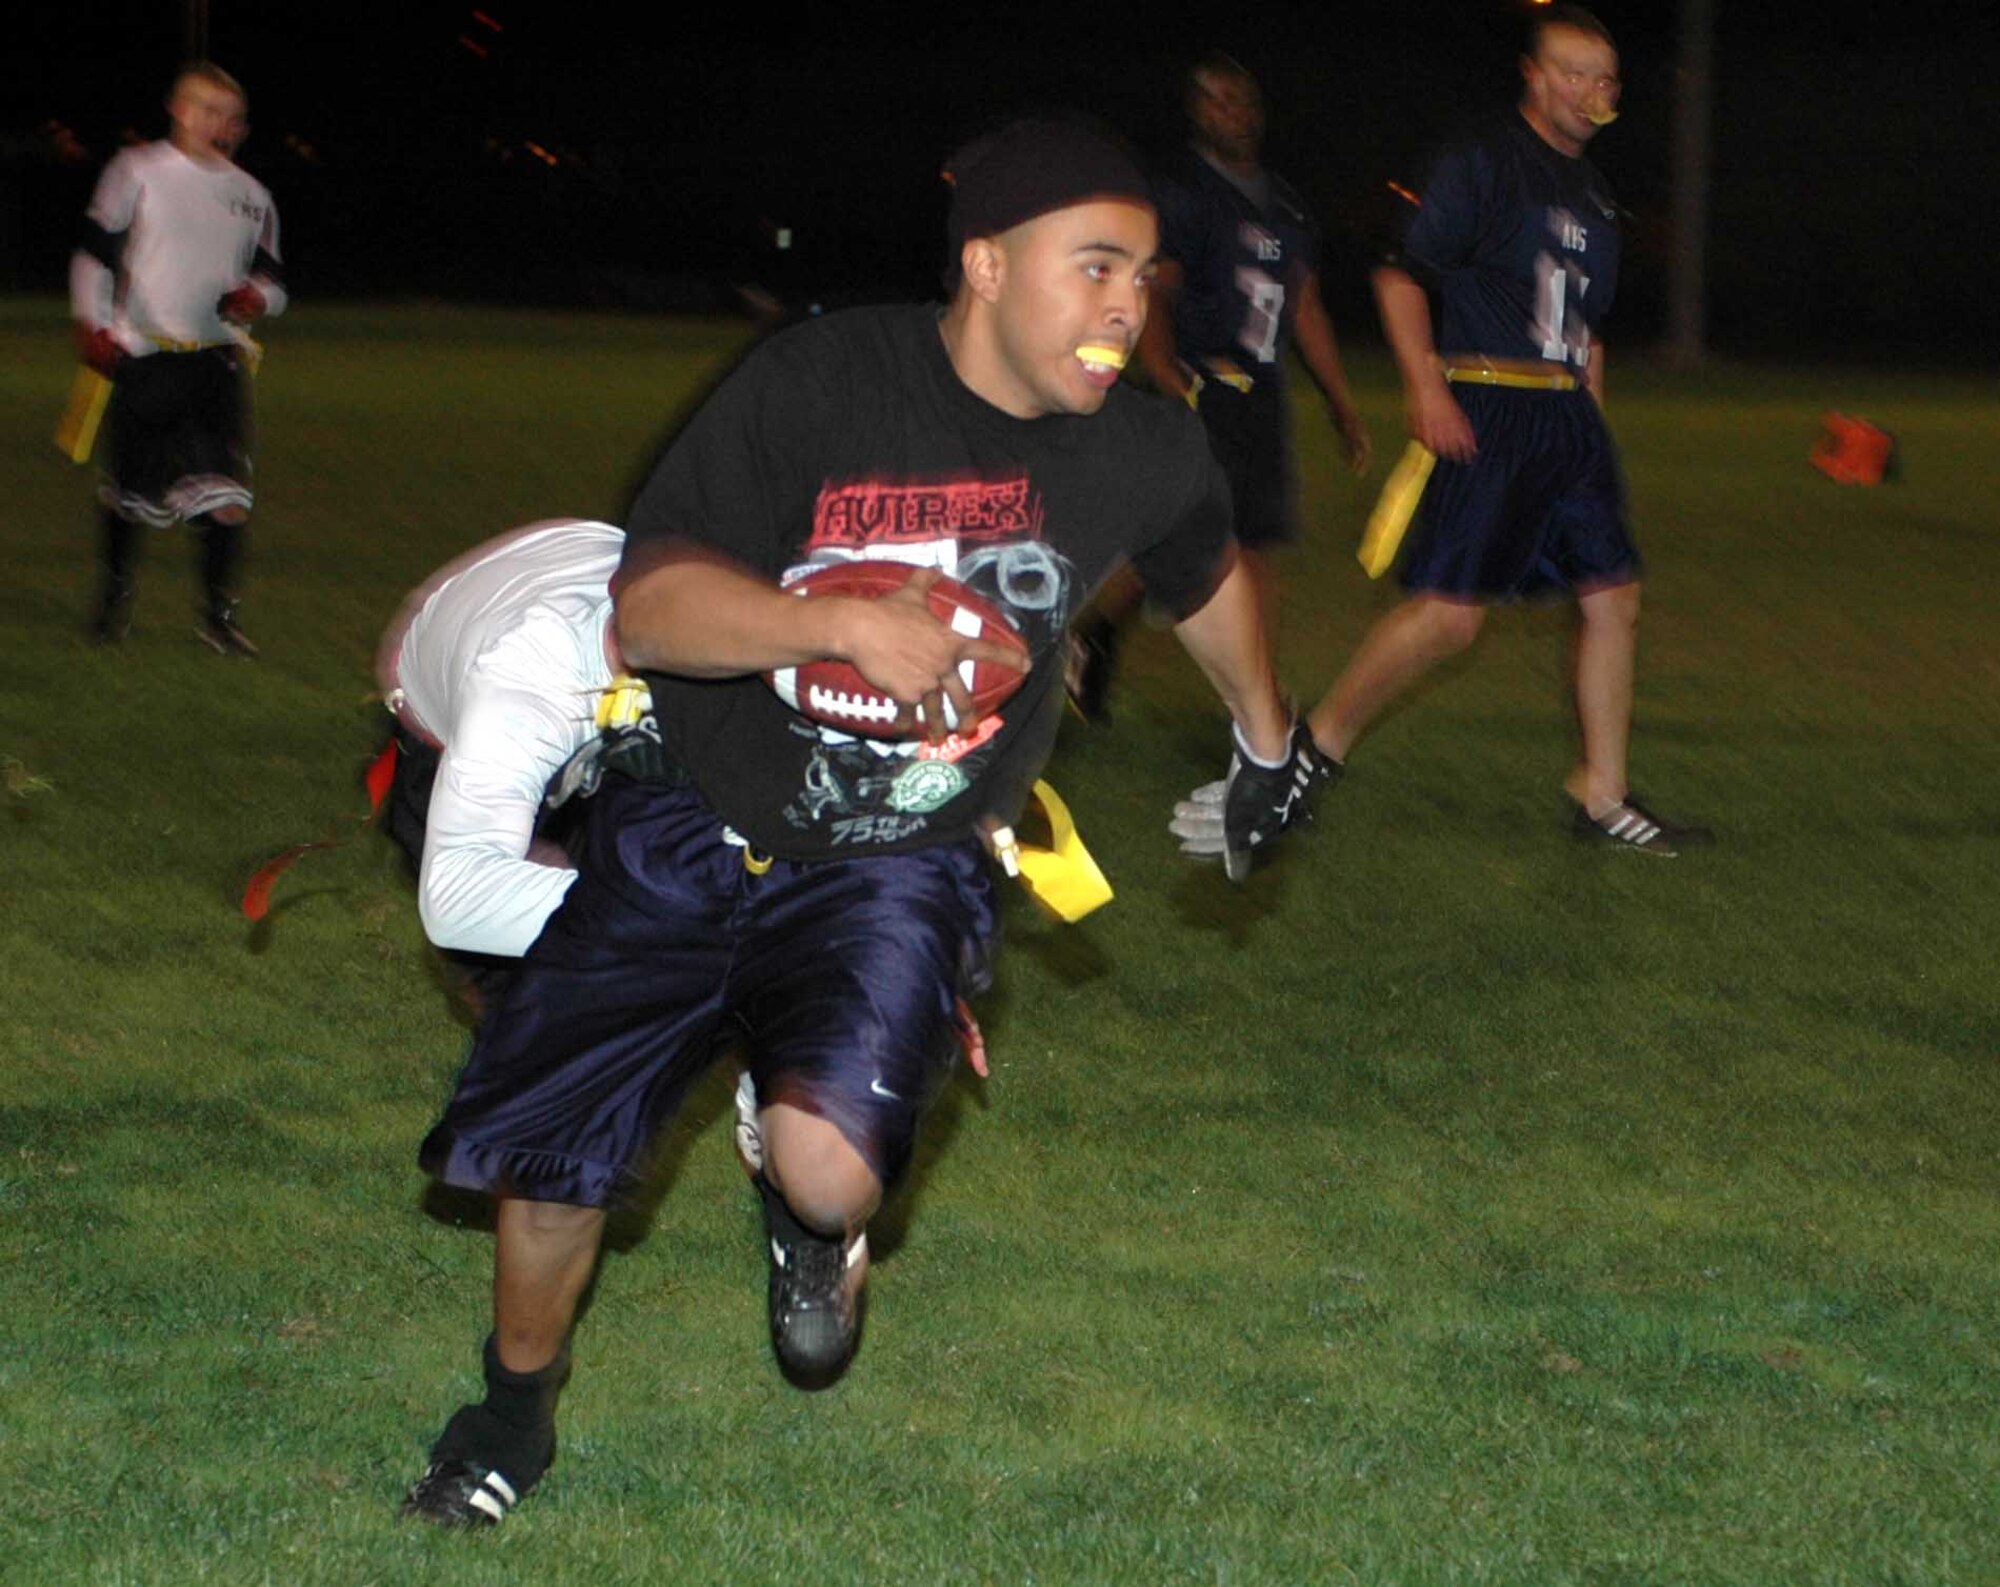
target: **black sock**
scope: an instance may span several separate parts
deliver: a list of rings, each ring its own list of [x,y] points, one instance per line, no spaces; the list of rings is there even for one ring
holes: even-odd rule
[[[204,593],[207,614],[214,619],[228,620],[237,599],[234,590],[242,566],[245,525],[222,522],[211,514],[203,514],[190,521],[200,532],[197,553],[198,570]]]
[[[502,1472],[519,1493],[526,1493],[548,1469],[555,1452],[554,1406],[570,1366],[567,1348],[540,1371],[523,1374],[510,1371],[499,1361],[496,1339],[490,1334],[483,1349],[487,1393],[484,1403],[464,1405],[452,1417],[430,1453],[434,1462],[462,1460]]]
[[[485,1404],[499,1420],[524,1430],[552,1428],[554,1407],[569,1370],[569,1353],[566,1345],[548,1365],[532,1373],[516,1373],[505,1367],[499,1357],[496,1335],[489,1335],[484,1346],[484,1370],[487,1389]]]
[[[129,597],[132,590],[142,533],[141,528],[107,507],[100,512],[100,558],[104,575],[104,599],[106,604]]]

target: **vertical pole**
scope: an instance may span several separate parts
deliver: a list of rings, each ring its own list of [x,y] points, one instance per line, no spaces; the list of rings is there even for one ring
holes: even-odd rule
[[[1672,236],[1669,264],[1668,358],[1677,367],[1691,367],[1701,362],[1706,352],[1706,248],[1711,154],[1710,147],[1713,38],[1713,0],[1680,0],[1680,33],[1676,63],[1671,156],[1671,202]]]

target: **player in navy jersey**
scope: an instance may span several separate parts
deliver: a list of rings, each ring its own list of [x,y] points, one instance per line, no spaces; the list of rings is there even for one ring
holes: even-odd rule
[[[1320,295],[1318,234],[1295,188],[1260,163],[1265,120],[1261,90],[1249,71],[1220,53],[1202,60],[1187,76],[1185,107],[1194,138],[1186,159],[1154,183],[1161,213],[1162,263],[1139,356],[1156,387],[1195,406],[1232,490],[1237,538],[1257,587],[1267,629],[1276,615],[1268,551],[1297,537],[1297,490],[1287,414],[1283,350],[1291,346],[1319,388],[1355,472],[1366,472],[1372,447],[1347,385],[1333,327]],[[1086,718],[1100,719],[1116,652],[1118,624],[1136,598],[1130,582],[1114,585],[1079,627],[1071,661],[1072,698]]]
[[[1281,702],[1231,532],[1228,489],[1187,409],[1119,381],[1145,315],[1158,231],[1144,176],[1111,138],[1064,121],[1032,120],[1005,127],[952,160],[952,301],[829,313],[767,339],[718,388],[665,452],[631,509],[614,595],[617,644],[650,687],[660,763],[643,778],[608,771],[583,819],[576,878],[488,1015],[420,1161],[443,1182],[496,1197],[494,1324],[485,1355],[486,1397],[451,1417],[406,1505],[410,1515],[453,1526],[497,1522],[550,1465],[571,1322],[598,1255],[607,1205],[634,1185],[650,1139],[715,1056],[721,1036],[743,1042],[757,1098],[757,1182],[768,1230],[770,1334],[781,1368],[801,1386],[824,1387],[845,1371],[858,1339],[868,1218],[909,1164],[919,1120],[959,1059],[958,997],[984,987],[999,914],[984,837],[1014,821],[1053,744],[1064,703],[1058,662],[1071,615],[1115,566],[1133,565],[1235,720],[1230,802],[1240,860],[1299,820],[1320,773],[1308,736]],[[928,737],[859,739],[793,712],[759,674],[838,657],[934,727]],[[1021,668],[1020,651],[939,621],[926,594],[943,573],[1000,605],[1029,655],[1019,688],[983,718],[971,706],[960,667],[977,660]],[[785,577],[864,558],[919,570],[882,599],[793,598]],[[951,697],[958,721],[946,734],[939,694]]]
[[[247,101],[237,80],[212,63],[197,62],[183,69],[169,93],[169,137],[122,152],[107,165],[94,193],[71,271],[72,310],[83,361],[115,383],[107,417],[109,457],[100,494],[103,582],[91,634],[102,643],[122,640],[130,622],[136,564],[143,530],[184,521],[199,537],[198,569],[204,593],[196,634],[222,655],[254,656],[257,650],[236,624],[237,580],[252,497],[247,380],[256,349],[246,330],[254,320],[285,308],[275,206],[266,188],[233,162],[246,130]]]
[[[1491,604],[1548,593],[1566,593],[1578,606],[1574,686],[1582,754],[1565,782],[1579,835],[1666,857],[1709,834],[1671,825],[1636,802],[1625,779],[1642,574],[1640,556],[1628,532],[1620,467],[1603,416],[1606,359],[1595,329],[1613,297],[1619,262],[1618,210],[1584,148],[1615,115],[1620,90],[1618,53],[1600,21],[1578,8],[1558,6],[1537,15],[1520,66],[1524,86],[1517,113],[1502,128],[1447,152],[1427,182],[1398,254],[1377,269],[1375,286],[1386,332],[1401,371],[1409,433],[1438,459],[1400,565],[1407,598],[1370,630],[1356,655],[1307,719],[1321,750],[1340,761],[1384,708],[1440,661],[1471,645]],[[1442,306],[1434,326],[1427,288]]]

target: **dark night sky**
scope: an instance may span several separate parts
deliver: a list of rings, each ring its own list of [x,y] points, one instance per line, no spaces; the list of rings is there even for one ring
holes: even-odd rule
[[[1464,117],[1508,102],[1520,6],[1507,0],[1400,0],[1218,6],[1204,29],[1164,19],[1180,13],[1048,5],[817,8],[793,29],[751,6],[628,22],[600,0],[490,0],[496,34],[464,4],[367,0],[345,5],[209,0],[210,52],[247,82],[256,132],[243,157],[277,192],[293,272],[308,291],[411,293],[656,306],[698,299],[704,283],[753,277],[828,296],[922,293],[938,266],[941,156],[992,117],[1032,104],[1081,104],[1123,127],[1151,153],[1178,142],[1177,75],[1194,54],[1225,47],[1261,76],[1271,105],[1270,163],[1307,191],[1326,228],[1328,296],[1350,321],[1363,320],[1371,228],[1387,180],[1417,177],[1426,148]],[[1863,33],[1794,0],[1714,0],[1718,23],[1713,322],[1723,344],[1794,351],[2000,350],[2000,298],[1977,281],[1996,252],[2000,28],[1971,0],[1887,9]],[[32,0],[11,28],[0,196],[0,285],[53,286],[94,167],[126,127],[157,134],[161,91],[181,51],[186,6],[173,0]],[[1625,117],[1594,150],[1630,210],[1633,266],[1616,320],[1630,333],[1656,330],[1662,306],[1674,5],[1602,3],[1597,9],[1621,40],[1628,86]],[[37,129],[53,118],[75,129],[92,158],[67,173],[38,168]],[[781,263],[762,240],[760,218],[795,226],[801,247]],[[553,171],[520,149],[528,139],[564,158]],[[289,133],[314,146],[310,165],[285,145]]]

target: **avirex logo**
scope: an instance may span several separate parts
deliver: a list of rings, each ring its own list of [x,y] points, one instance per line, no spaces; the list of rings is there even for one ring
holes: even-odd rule
[[[930,483],[891,483],[868,481],[823,486],[815,503],[813,531],[808,549],[832,546],[850,548],[871,544],[920,543],[946,539],[1017,539],[1038,537],[1043,509],[1026,476],[1000,481],[965,480]]]

